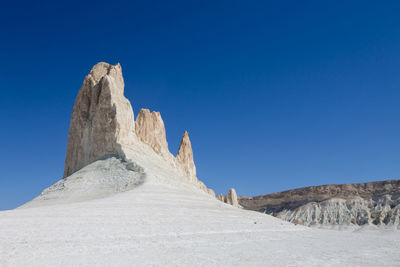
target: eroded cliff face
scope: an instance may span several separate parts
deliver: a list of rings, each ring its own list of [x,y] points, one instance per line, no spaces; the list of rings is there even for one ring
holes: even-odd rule
[[[239,197],[239,202],[244,208],[264,212],[285,220],[309,226],[328,226],[341,225],[358,226],[365,225],[388,226],[398,226],[400,219],[400,180],[393,180],[389,181],[385,181],[357,184],[329,185],[315,186],[297,189],[261,196],[246,198],[248,197]]]
[[[320,225],[326,226],[333,225],[353,225],[360,226],[365,225],[388,226],[399,226],[400,214],[400,196],[384,195],[375,198],[365,199],[359,197],[355,197],[347,199],[339,198],[334,198],[319,202],[311,202],[292,210],[284,210],[275,214],[276,217],[298,224],[301,224],[309,226]]]
[[[68,176],[85,166],[102,157],[108,155],[117,155],[124,158],[124,153],[120,145],[128,143],[134,130],[134,117],[132,108],[130,103],[124,96],[124,83],[120,64],[113,66],[104,62],[100,62],[94,66],[84,80],[75,102],[71,118],[64,173],[64,177]]]

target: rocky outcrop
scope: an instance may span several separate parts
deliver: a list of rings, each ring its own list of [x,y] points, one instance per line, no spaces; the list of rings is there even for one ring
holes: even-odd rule
[[[193,153],[191,144],[188,133],[186,130],[183,134],[180,144],[180,146],[176,158],[183,171],[186,175],[187,177],[191,179],[195,179],[196,177],[196,169],[193,158]]]
[[[215,196],[216,198],[217,199],[223,202],[233,206],[236,207],[241,208],[240,204],[239,204],[237,195],[235,189],[231,188],[226,196],[222,194],[219,194]]]
[[[164,123],[161,117],[160,113],[155,111],[151,112],[147,109],[142,109],[138,115],[135,123],[136,127],[136,134],[140,141],[147,144],[152,147],[155,152],[161,155],[169,155],[170,153],[168,149],[168,144],[166,139],[166,135]]]
[[[214,190],[213,190],[209,188],[207,188],[207,193],[212,196],[215,197],[216,197]]]
[[[177,157],[175,157],[169,152],[164,123],[159,112],[151,112],[147,109],[142,109],[138,115],[135,123],[131,104],[124,96],[124,82],[120,63],[115,66],[102,62],[94,66],[86,77],[75,101],[70,124],[64,174],[64,179],[82,168],[99,159],[114,157],[126,162],[126,152],[134,146],[142,147],[143,143],[151,147],[154,152],[162,157],[176,172],[177,176],[181,176],[201,190],[215,197],[214,191],[207,188],[205,184],[197,179],[191,143],[187,132],[184,132]]]
[[[113,66],[104,62],[100,62],[94,66],[84,80],[75,102],[71,118],[64,173],[64,177],[68,176],[85,166],[105,155],[117,155],[124,158],[124,153],[120,144],[128,143],[134,129],[134,117],[132,108],[130,103],[124,96],[124,81],[120,64]]]
[[[231,188],[228,192],[227,196],[226,197],[226,203],[236,207],[240,207],[239,206],[237,195],[235,189]]]
[[[245,197],[239,197],[239,202],[244,208],[264,212],[285,220],[295,223],[303,224],[308,226],[319,225],[325,226],[340,225],[358,226],[365,225],[390,226],[398,226],[400,219],[400,180],[393,180],[389,181],[385,181],[357,184],[330,185],[316,186],[297,189],[261,196],[249,198]]]
[[[216,198],[221,201],[224,202],[225,202],[225,196],[223,194],[220,194],[216,195]]]

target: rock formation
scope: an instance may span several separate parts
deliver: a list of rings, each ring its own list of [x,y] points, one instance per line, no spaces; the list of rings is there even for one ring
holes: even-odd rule
[[[86,77],[75,101],[71,118],[64,173],[65,178],[98,159],[114,157],[126,160],[126,151],[133,146],[145,144],[149,146],[178,172],[176,173],[182,176],[201,190],[215,197],[214,191],[207,188],[205,184],[197,179],[191,144],[187,131],[183,135],[177,157],[175,157],[169,152],[164,123],[159,112],[151,112],[147,109],[141,109],[135,123],[132,107],[128,99],[124,98],[124,82],[120,63],[114,66],[101,62],[94,66]]]
[[[207,188],[207,190],[208,194],[214,197],[216,197],[214,190],[213,190],[209,188]]]
[[[68,176],[101,157],[108,155],[117,155],[124,158],[124,152],[122,151],[121,144],[128,143],[134,128],[134,117],[132,108],[130,103],[124,96],[124,83],[120,63],[114,66],[101,62],[94,66],[90,72],[86,77],[76,99],[71,117],[64,173],[64,177]]]
[[[238,200],[238,198],[236,192],[234,188],[231,188],[226,196],[222,194],[216,195],[215,197],[219,200],[223,202],[231,205],[235,207],[242,208],[239,203]]]
[[[191,179],[195,179],[196,177],[196,168],[194,163],[193,156],[192,148],[188,133],[186,130],[183,134],[180,144],[180,146],[176,158],[178,162],[182,168],[187,177]]]
[[[364,199],[360,197],[348,198],[349,199],[338,198],[334,198],[319,202],[314,202],[308,203],[293,210],[284,210],[276,214],[276,217],[298,224],[301,224],[309,226],[318,225],[328,226],[335,225],[358,225],[395,226],[399,226],[400,216],[400,197],[398,196],[384,195],[379,197],[370,199]]]
[[[139,140],[147,144],[152,147],[155,152],[161,155],[169,155],[170,153],[168,149],[168,144],[166,139],[166,135],[164,123],[159,112],[154,111],[150,113],[149,109],[141,109],[141,110],[136,120],[136,134]]]
[[[226,197],[226,203],[236,207],[240,207],[239,206],[237,195],[235,189],[231,188],[228,193]]]
[[[388,226],[399,225],[400,217],[400,180],[392,180],[390,181],[385,181],[357,184],[332,185],[314,186],[249,198],[245,197],[239,197],[239,202],[244,208],[264,212],[285,220],[295,223],[303,224],[308,226],[313,225],[331,226],[334,225],[347,225],[352,226],[369,225]]]
[[[224,202],[225,202],[225,196],[223,194],[220,194],[216,195],[216,198],[221,201]]]

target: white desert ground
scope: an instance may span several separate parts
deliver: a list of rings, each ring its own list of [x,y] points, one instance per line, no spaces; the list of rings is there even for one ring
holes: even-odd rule
[[[188,182],[175,171],[171,166],[152,150],[144,145],[138,144],[134,147],[126,148],[128,162],[111,157],[93,163],[47,189],[37,198],[18,209],[0,212],[0,266],[7,266],[400,266],[400,231],[393,229],[380,230],[363,228],[348,230],[324,230],[295,225],[261,213],[240,209],[217,200]]]

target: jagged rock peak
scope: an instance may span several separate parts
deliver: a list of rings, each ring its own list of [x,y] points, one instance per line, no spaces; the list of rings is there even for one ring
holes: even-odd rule
[[[177,160],[180,164],[182,169],[188,178],[196,178],[196,169],[193,158],[193,153],[191,144],[188,133],[186,130],[183,134],[178,152],[178,153],[176,157]]]
[[[107,63],[103,62],[100,62],[95,65],[94,65],[89,74],[95,83],[98,83],[104,76],[108,75],[111,77],[113,77],[118,85],[116,88],[117,89],[119,93],[123,94],[124,92],[124,82],[122,73],[122,69],[120,63],[118,63],[115,65],[111,65]]]
[[[113,65],[103,62],[96,64],[85,78],[82,86],[75,101],[71,118],[64,173],[64,177],[68,176],[78,170],[96,160],[106,155],[116,155],[124,157],[124,152],[122,151],[121,144],[129,143],[134,131],[134,117],[132,107],[129,101],[124,96],[124,81],[120,64]]]
[[[142,109],[138,115],[135,123],[136,125],[136,134],[139,139],[140,140],[145,143],[152,147],[155,152],[161,155],[169,155],[168,144],[166,138],[166,133],[164,123],[159,112],[154,111],[150,113],[149,109]]]

